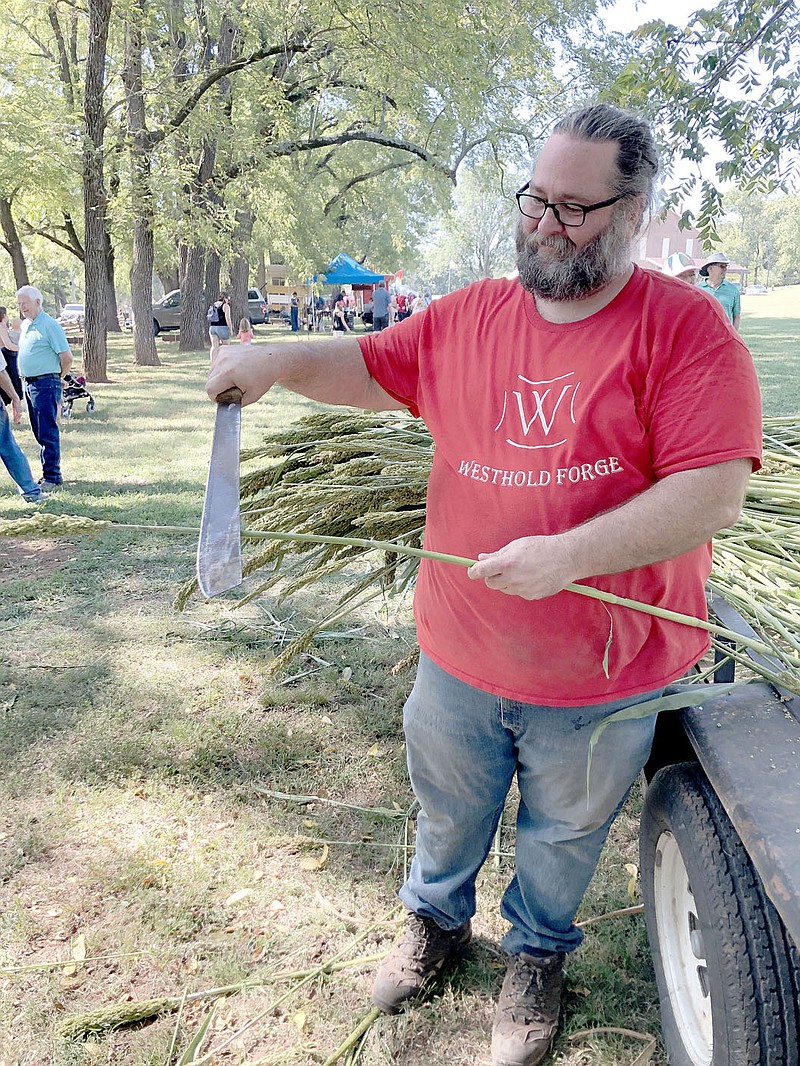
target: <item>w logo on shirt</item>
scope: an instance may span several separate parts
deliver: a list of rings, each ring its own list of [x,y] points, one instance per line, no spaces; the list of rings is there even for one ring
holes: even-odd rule
[[[574,380],[574,371],[556,378],[540,381],[532,381],[518,374],[519,388],[504,391],[503,410],[494,432],[505,431],[506,443],[518,448],[532,450],[557,447],[567,442],[571,426],[576,424],[575,411],[575,400],[580,384]]]

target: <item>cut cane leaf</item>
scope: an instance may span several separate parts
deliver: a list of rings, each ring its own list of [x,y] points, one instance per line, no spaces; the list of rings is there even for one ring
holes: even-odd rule
[[[295,1013],[292,1017],[292,1023],[301,1033],[307,1028],[307,1016],[305,1011],[301,1010]]]
[[[609,631],[602,662],[602,666],[605,677],[609,680],[609,665],[610,653],[613,640],[613,617],[607,606],[604,603],[603,605],[609,617]]]
[[[300,864],[300,868],[305,871],[318,871],[323,869],[327,864],[329,856],[329,847],[325,843],[321,856],[317,858],[308,857],[302,860]]]
[[[178,1061],[177,1066],[188,1066],[200,1057],[200,1049],[209,1028],[216,1015],[216,1005],[212,1005],[211,1009]]]
[[[72,958],[74,961],[67,963],[62,969],[63,976],[73,976],[84,961],[86,957],[86,943],[84,934],[80,934],[72,941]]]
[[[638,867],[634,864],[630,863],[625,865],[625,869],[630,875],[627,887],[627,892],[628,896],[631,900],[635,900],[637,894],[636,890],[638,877]]]
[[[234,905],[240,902],[248,896],[253,893],[254,889],[250,888],[246,888],[235,891],[225,902],[224,905],[226,908]]]
[[[663,711],[679,710],[700,706],[741,687],[749,682],[735,682],[728,684],[705,684],[696,686],[697,692],[685,691],[649,700],[620,709],[601,721],[595,728],[589,740],[586,783],[588,798],[590,786],[590,776],[594,751],[601,736],[607,727],[616,722],[642,719]]]

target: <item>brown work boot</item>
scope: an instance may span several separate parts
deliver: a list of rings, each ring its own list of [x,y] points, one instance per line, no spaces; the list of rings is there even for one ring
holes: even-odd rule
[[[452,931],[444,930],[432,919],[412,912],[407,917],[403,933],[377,971],[372,996],[374,1004],[386,1013],[393,1014],[401,1010],[409,1000],[416,998],[429,990],[449,962],[453,961],[471,938],[471,925],[469,921]]]
[[[535,1066],[546,1057],[551,1048],[559,1020],[564,954],[551,954],[541,957],[521,953],[510,957],[495,1016],[492,1040],[493,1066]]]

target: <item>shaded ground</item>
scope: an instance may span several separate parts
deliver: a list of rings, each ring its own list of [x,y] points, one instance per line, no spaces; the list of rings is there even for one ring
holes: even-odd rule
[[[2,581],[30,576],[46,576],[69,564],[75,550],[72,544],[66,541],[16,538],[0,538],[0,571]]]

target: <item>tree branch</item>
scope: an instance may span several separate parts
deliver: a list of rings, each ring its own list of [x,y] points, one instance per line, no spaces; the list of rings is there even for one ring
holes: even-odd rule
[[[335,204],[351,189],[357,185],[395,169],[405,168],[411,165],[411,161],[406,161],[391,163],[370,172],[354,177],[343,186],[325,205],[323,209],[323,215],[327,216]]]
[[[72,74],[65,40],[62,31],[55,5],[51,5],[48,9],[48,16],[56,39],[59,60],[58,64],[61,82],[64,86],[68,105],[70,110],[74,110],[75,102]]]
[[[72,246],[75,250],[75,254],[79,256],[79,258],[83,258],[84,254],[83,246],[78,236],[74,223],[70,214],[65,212],[64,215],[64,229],[68,236]]]
[[[781,18],[786,11],[795,6],[795,0],[785,0],[784,4],[765,22],[716,70],[708,82],[702,83],[697,89],[697,93],[705,94],[716,88],[719,83],[727,78],[730,71],[744,54],[751,49],[756,42],[770,29],[775,22]]]
[[[452,173],[455,174],[461,164],[471,151],[480,145],[488,142],[493,144],[497,134],[503,133],[525,140],[528,149],[532,150],[536,144],[537,138],[530,135],[524,128],[504,127],[495,127],[484,135],[469,142],[463,143],[452,165]]]
[[[85,256],[82,248],[78,249],[70,243],[60,239],[53,234],[44,229],[35,226],[24,218],[20,218],[21,225],[24,226],[26,235],[36,235],[45,239],[75,256],[81,261],[85,261]]]
[[[406,152],[432,166],[434,170],[447,176],[451,182],[455,185],[455,172],[447,162],[443,161],[427,150],[411,142],[368,131],[348,131],[337,136],[308,138],[309,139],[274,143],[264,148],[261,158],[279,158],[299,153],[358,141],[376,144]],[[243,168],[238,165],[228,169],[226,176],[230,179],[236,178]]]
[[[205,94],[218,82],[229,75],[270,57],[284,53],[287,48],[283,45],[260,48],[249,55],[220,66],[208,74],[163,127],[150,133],[149,140],[151,148],[162,142],[185,122]],[[289,49],[293,54],[307,52],[312,47],[309,42],[293,44]]]

